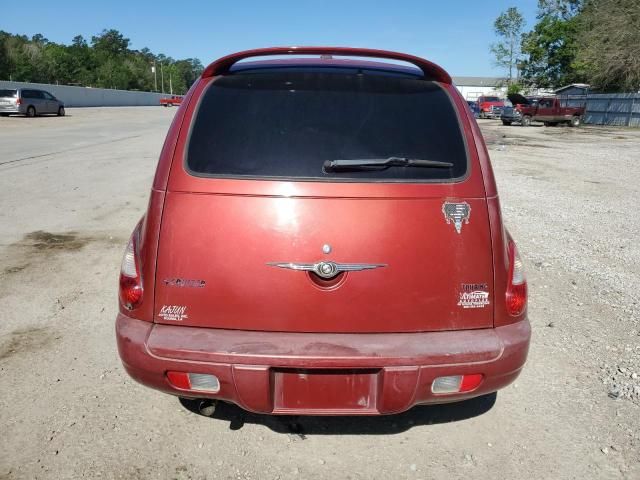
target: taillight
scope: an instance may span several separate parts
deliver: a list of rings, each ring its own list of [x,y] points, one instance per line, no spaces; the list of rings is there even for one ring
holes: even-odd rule
[[[432,393],[437,394],[466,393],[476,389],[482,382],[484,376],[481,374],[466,374],[464,375],[459,375],[436,377],[432,383]]]
[[[16,105],[21,105],[22,103],[22,102],[21,98],[17,98],[16,101]]]
[[[515,243],[510,240],[508,249],[509,259],[509,275],[506,293],[506,304],[507,312],[512,316],[518,316],[522,314],[526,308],[527,302],[527,284],[525,276],[524,267],[517,250]]]
[[[119,284],[119,298],[123,306],[129,310],[136,308],[142,302],[143,290],[142,281],[140,271],[140,264],[138,252],[139,235],[140,227],[138,224],[132,235],[127,246],[122,260]]]
[[[198,373],[193,373],[168,371],[166,375],[170,383],[175,387],[186,390],[193,390],[212,393],[216,393],[220,391],[220,383],[218,378],[214,375]]]

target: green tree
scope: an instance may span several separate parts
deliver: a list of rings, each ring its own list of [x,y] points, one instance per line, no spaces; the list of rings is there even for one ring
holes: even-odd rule
[[[95,71],[97,66],[93,55],[87,41],[80,35],[73,37],[72,44],[66,48],[72,59],[71,71],[72,69],[71,77],[72,79],[70,83],[91,86],[95,85]]]
[[[163,62],[165,78],[165,91],[169,90],[169,78],[171,78],[174,93],[184,94],[202,72],[202,65],[198,59],[175,60],[162,54],[156,55],[146,48],[139,51],[130,49],[130,40],[116,30],[110,28],[91,38],[90,44],[80,35],[74,37],[69,45],[51,42],[41,34],[37,34],[30,38],[0,31],[0,79],[49,83],[72,84],[110,88],[145,90],[150,91],[154,89],[154,77],[150,69],[154,62]]]
[[[521,93],[522,89],[523,89],[522,85],[516,82],[509,84],[507,88],[507,94],[516,94]]]
[[[124,37],[121,33],[114,29],[106,30],[106,29],[96,36],[92,36],[91,42],[93,47],[96,52],[107,57],[116,57],[127,53],[130,40]]]
[[[578,18],[579,29],[577,58],[584,70],[588,82],[598,89],[609,91],[628,91],[635,92],[640,90],[640,3],[636,0],[588,0]]]
[[[74,61],[73,57],[65,46],[53,43],[48,43],[43,50],[43,62],[45,70],[42,75],[46,78],[47,83],[60,83],[64,84],[72,82],[74,71]]]
[[[524,17],[520,13],[516,7],[510,7],[504,12],[500,14],[494,23],[494,32],[502,39],[491,46],[491,51],[495,57],[495,64],[508,70],[508,80],[510,84],[513,80],[513,72],[517,67],[520,57],[520,46],[522,33],[525,23]]]
[[[556,87],[585,80],[585,76],[581,65],[577,58],[578,46],[578,17],[583,2],[576,0],[539,0],[537,22],[532,31],[525,34],[522,41],[522,51],[526,57],[522,64],[522,77],[526,82],[543,88]]]
[[[11,35],[1,30],[0,31],[0,77],[1,79],[4,72],[7,78],[12,67],[7,48],[7,42]]]

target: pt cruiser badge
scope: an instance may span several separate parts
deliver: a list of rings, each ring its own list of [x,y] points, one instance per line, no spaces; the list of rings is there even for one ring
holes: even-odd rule
[[[342,272],[359,271],[368,270],[388,266],[384,264],[342,264],[329,261],[322,261],[315,263],[303,263],[281,262],[273,262],[267,263],[267,265],[280,268],[303,271],[309,271],[313,272],[323,279],[330,279]]]
[[[458,203],[446,202],[442,206],[442,211],[448,225],[453,221],[457,233],[460,234],[462,229],[463,221],[467,224],[469,223],[471,208],[467,202]]]

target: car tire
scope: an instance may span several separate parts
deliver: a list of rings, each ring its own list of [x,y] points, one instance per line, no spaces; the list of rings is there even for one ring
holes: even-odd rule
[[[60,106],[57,113],[58,116],[65,116],[66,112],[64,107]]]
[[[579,127],[581,124],[581,118],[578,116],[573,116],[571,120],[569,121],[569,125],[572,127]]]
[[[509,126],[513,123],[510,121],[502,120],[502,124],[506,126]]]
[[[36,111],[35,107],[31,106],[27,107],[26,116],[32,118],[36,116]]]
[[[527,115],[525,115],[522,119],[521,124],[523,127],[527,127],[531,125],[531,116]]]

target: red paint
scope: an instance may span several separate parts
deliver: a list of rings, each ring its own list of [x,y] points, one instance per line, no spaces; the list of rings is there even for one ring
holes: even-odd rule
[[[516,378],[526,359],[530,334],[525,308],[511,316],[505,300],[512,268],[508,234],[503,226],[494,177],[480,129],[445,71],[425,60],[394,53],[370,50],[304,47],[296,49],[266,49],[231,55],[211,64],[188,92],[171,125],[161,152],[148,209],[139,229],[138,260],[144,291],[140,304],[130,311],[121,306],[117,324],[118,349],[128,372],[141,383],[174,394],[228,400],[257,413],[372,414],[400,412],[416,404],[444,401],[431,393],[431,383],[437,376],[468,375],[468,393],[447,395],[446,401],[468,398],[500,389]],[[467,146],[470,165],[468,177],[457,183],[346,183],[230,179],[193,177],[182,166],[195,105],[206,87],[244,58],[285,53],[363,56],[409,61],[439,80],[455,104]],[[267,262],[315,262],[328,259],[345,263],[382,263],[388,266],[364,272],[351,272],[329,282],[315,281],[305,272],[268,267]],[[168,380],[167,371],[213,374],[220,379],[220,391],[214,395],[192,391]],[[452,224],[446,224],[441,205],[446,201],[467,202],[471,207],[471,218],[459,235]],[[484,283],[491,303],[483,308],[463,308],[458,305],[463,284]],[[363,60],[292,59],[253,62],[257,64],[316,64],[320,61],[344,65],[371,65]],[[158,316],[163,306],[185,307],[185,318],[177,321]],[[205,288],[192,288],[163,280],[179,278],[206,282]],[[326,242],[333,246],[330,256],[320,250]]]
[[[479,386],[483,379],[483,374],[467,374],[469,375],[464,375],[460,387],[460,392],[469,392],[475,390]]]
[[[504,102],[501,100],[489,100],[484,96],[479,96],[477,100],[478,106],[481,114],[486,114],[491,112],[491,107],[495,106],[498,107],[504,107]]]
[[[575,107],[563,106],[561,98],[556,97],[543,97],[536,103],[532,105],[518,105],[518,109],[523,117],[528,116],[533,120],[555,124],[560,123],[569,123],[573,117],[582,117],[585,112],[585,107]]]
[[[160,105],[165,107],[178,106],[182,103],[184,97],[180,96],[172,95],[171,97],[161,98],[160,101]]]
[[[167,378],[172,385],[178,389],[187,390],[191,389],[191,385],[188,373],[181,372],[170,371],[166,373]]]
[[[306,407],[295,408],[288,398],[286,412],[275,408],[281,391],[274,387],[273,377],[276,372],[302,369],[317,370],[336,369],[338,375],[361,370],[363,375],[371,375],[373,370],[377,371],[375,401],[365,408],[353,407],[353,399],[339,398],[339,405],[315,403],[313,414],[347,414],[362,415],[399,413],[419,404],[463,400],[495,391],[511,383],[519,374],[526,360],[531,332],[528,322],[522,321],[503,327],[464,331],[388,334],[318,334],[274,332],[258,332],[160,325],[130,318],[120,313],[115,324],[119,353],[128,374],[142,384],[175,395],[197,398],[201,397],[214,398],[235,403],[248,410],[261,413],[310,414]],[[167,379],[166,371],[185,371],[215,375],[220,380],[220,391],[215,394],[187,391],[173,386]],[[431,393],[431,385],[436,376],[482,374],[484,380],[474,391],[443,396]],[[354,379],[358,393],[364,388],[362,379]],[[333,388],[338,380],[330,379]],[[315,402],[326,402],[327,399],[316,399]]]

